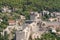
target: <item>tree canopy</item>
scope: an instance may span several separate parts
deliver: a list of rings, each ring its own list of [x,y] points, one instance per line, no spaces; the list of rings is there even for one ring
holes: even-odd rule
[[[50,33],[44,33],[41,38],[37,38],[34,40],[60,40],[60,36],[59,38],[56,34]]]
[[[46,9],[44,10],[55,11],[60,11],[60,0],[0,0],[0,4],[1,6],[6,5],[8,5],[12,7],[15,7],[23,9],[23,11],[27,10],[31,10],[29,11],[33,10],[34,11],[42,10]]]

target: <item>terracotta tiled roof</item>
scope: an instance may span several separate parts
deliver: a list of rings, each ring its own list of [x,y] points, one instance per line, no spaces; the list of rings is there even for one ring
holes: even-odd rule
[[[8,20],[8,23],[15,23],[15,20]]]

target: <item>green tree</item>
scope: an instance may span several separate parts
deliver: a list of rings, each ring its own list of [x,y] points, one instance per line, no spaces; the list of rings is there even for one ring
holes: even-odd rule
[[[37,38],[34,40],[59,40],[60,38],[60,37],[57,36],[57,35],[50,33],[46,33],[44,34],[43,34],[41,38]]]

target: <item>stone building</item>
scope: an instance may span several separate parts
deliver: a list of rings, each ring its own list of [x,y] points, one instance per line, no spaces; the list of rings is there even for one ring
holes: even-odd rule
[[[16,35],[15,36],[16,40],[28,40],[30,36],[31,32],[31,28],[29,24],[33,22],[31,21],[27,20],[29,21],[25,21],[25,22],[22,26],[21,24],[21,29],[17,31],[16,30]]]
[[[60,21],[60,12],[53,12],[53,13],[56,17],[58,20],[59,23]]]
[[[31,20],[35,21],[33,20],[37,21],[36,20],[38,21],[38,19],[41,19],[42,13],[35,12],[31,12],[30,15],[30,20]]]

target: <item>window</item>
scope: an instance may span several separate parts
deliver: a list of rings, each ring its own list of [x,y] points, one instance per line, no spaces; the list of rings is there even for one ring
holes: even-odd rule
[[[45,23],[41,24],[44,26],[45,26]]]
[[[40,19],[40,17],[37,17],[37,19]]]

